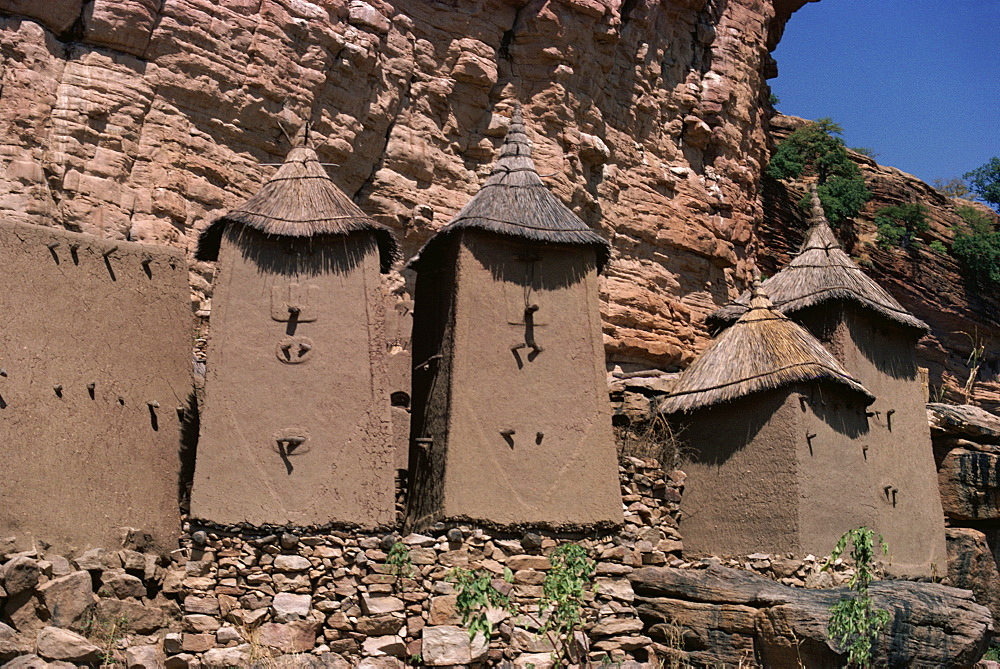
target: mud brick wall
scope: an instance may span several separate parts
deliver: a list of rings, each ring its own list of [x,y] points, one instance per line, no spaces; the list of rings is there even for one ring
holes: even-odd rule
[[[123,526],[149,535],[154,546],[176,546],[182,414],[191,394],[191,314],[188,307],[187,264],[181,252],[163,247],[100,239],[57,229],[0,221],[0,310],[5,324],[0,329],[0,416],[3,427],[0,467],[5,479],[0,489],[0,536],[14,535],[27,547],[41,539],[60,552],[119,544]]]

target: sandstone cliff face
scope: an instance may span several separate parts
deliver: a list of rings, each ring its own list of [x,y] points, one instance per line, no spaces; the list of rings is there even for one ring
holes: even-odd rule
[[[964,279],[959,262],[949,255],[933,252],[928,245],[936,239],[949,248],[962,221],[955,210],[958,206],[971,205],[968,201],[949,198],[915,177],[894,168],[880,165],[870,158],[852,152],[852,157],[860,166],[873,197],[855,223],[837,232],[846,251],[905,307],[929,325],[932,331],[919,342],[918,363],[928,368],[931,400],[966,403],[962,391],[971,373],[968,359],[974,345],[985,345],[986,349],[971,399],[980,406],[995,413],[1000,407],[1000,296],[979,289]],[[761,271],[771,274],[783,267],[798,250],[807,226],[805,212],[796,205],[804,193],[804,186],[766,179],[761,182],[764,214],[761,224],[755,229],[760,247],[769,251],[756,257]],[[921,235],[921,245],[912,251],[880,249],[875,243],[874,211],[881,207],[917,201],[926,206],[930,230]],[[769,135],[777,143],[805,121],[792,117],[776,116],[771,119]]]
[[[609,362],[671,369],[686,364],[706,341],[701,318],[736,291],[762,210],[757,178],[767,157],[767,77],[776,73],[769,52],[777,43],[786,19],[807,0],[436,0],[90,0],[0,0],[0,213],[12,220],[63,227],[110,238],[169,244],[192,251],[198,233],[217,215],[248,197],[273,170],[307,122],[310,137],[337,183],[371,215],[394,228],[409,256],[477,190],[498,151],[512,99],[522,100],[539,169],[554,192],[615,245],[615,259],[601,286]],[[211,266],[193,265],[194,307],[205,309],[211,297]],[[406,272],[396,272],[390,282],[405,314]],[[408,333],[404,322],[395,344],[405,350]]]

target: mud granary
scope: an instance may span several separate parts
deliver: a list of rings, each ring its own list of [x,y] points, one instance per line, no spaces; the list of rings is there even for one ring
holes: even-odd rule
[[[875,398],[833,358],[811,334],[775,310],[763,291],[756,287],[747,311],[728,329],[723,331],[681,375],[668,397],[661,403],[660,411],[669,417],[686,445],[682,467],[687,474],[682,525],[686,551],[694,554],[743,555],[760,551],[778,554],[826,554],[846,529],[872,523],[869,507],[856,502],[868,486],[866,455],[861,441],[868,430],[865,409]]]
[[[843,251],[827,221],[814,190],[811,226],[799,255],[761,286],[774,302],[775,308],[804,326],[822,342],[846,370],[877,397],[867,412],[869,430],[862,440],[866,450],[866,468],[872,472],[870,487],[854,502],[873,509],[875,518],[868,524],[883,534],[892,552],[891,573],[902,576],[932,576],[935,569],[939,574],[946,561],[944,522],[925,407],[926,395],[916,362],[915,347],[928,326],[904,309],[891,295],[867,276]],[[709,317],[709,326],[724,327],[749,308],[749,292]]]
[[[178,510],[181,426],[189,404],[192,315],[188,308],[187,261],[179,252],[167,248],[103,239],[51,228],[0,221],[0,264],[4,278],[0,307],[4,322],[0,332],[0,422],[3,434],[0,465],[4,480],[0,488],[0,536],[14,536],[23,546],[44,542],[66,554],[96,545],[117,545],[136,528],[140,545],[163,549],[174,548],[180,530]]]
[[[198,258],[218,260],[201,429],[191,502],[192,517],[223,524],[311,526],[335,523],[377,528],[395,521],[394,479],[384,338],[384,297],[379,270],[386,271],[398,253],[391,233],[371,220],[331,181],[312,148],[294,148],[272,178],[247,202],[218,220],[201,236]]]
[[[445,228],[425,244],[411,266],[417,271],[413,333],[413,410],[408,524],[419,528],[435,520],[471,521],[491,524],[572,527],[612,525],[622,521],[621,500],[616,478],[616,458],[608,401],[596,278],[609,256],[609,245],[550,193],[535,170],[520,110],[515,108],[500,155],[486,183]]]

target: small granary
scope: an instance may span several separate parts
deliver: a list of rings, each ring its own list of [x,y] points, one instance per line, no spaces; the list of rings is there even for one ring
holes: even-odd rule
[[[872,490],[871,468],[865,446],[868,429],[865,407],[875,399],[857,380],[850,376],[810,333],[775,310],[762,291],[755,290],[744,313],[732,327],[722,332],[682,374],[659,410],[669,417],[682,442],[683,469],[688,475],[684,492],[682,529],[686,553],[734,556],[758,552],[827,555],[845,530],[874,523],[873,505],[860,503]]]
[[[413,410],[411,431],[409,525],[419,527],[436,520],[471,520],[488,524],[557,527],[591,527],[621,523],[622,517],[615,448],[607,396],[597,277],[609,257],[609,245],[549,192],[534,168],[520,110],[515,108],[500,156],[483,188],[421,251],[411,266],[417,270],[413,335]]]
[[[384,296],[379,271],[387,271],[397,253],[392,234],[363,213],[329,178],[312,148],[293,148],[283,165],[255,196],[208,227],[200,240],[198,259],[217,261],[204,407],[191,504],[192,517],[222,523],[297,525],[343,524],[373,527],[394,521],[394,480],[383,330]]]
[[[946,561],[943,517],[925,409],[925,392],[916,363],[915,348],[918,340],[928,328],[862,271],[841,248],[813,191],[812,224],[800,253],[788,266],[763,283],[763,289],[772,297],[776,308],[811,331],[847,370],[877,397],[869,409],[868,460],[875,476],[875,491],[862,501],[878,510],[878,523],[892,553],[891,573],[904,576],[932,576]],[[747,293],[709,317],[709,326],[725,327],[747,309],[751,294]]]

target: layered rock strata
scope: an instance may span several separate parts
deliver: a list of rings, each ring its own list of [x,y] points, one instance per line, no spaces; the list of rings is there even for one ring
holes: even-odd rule
[[[305,124],[323,162],[335,164],[336,182],[373,217],[396,229],[409,256],[477,190],[495,157],[508,118],[497,105],[516,98],[524,103],[539,170],[555,194],[615,245],[615,260],[603,284],[605,344],[613,362],[670,368],[689,361],[704,342],[700,317],[726,301],[752,244],[753,225],[762,216],[757,184],[766,156],[767,78],[777,73],[770,55],[789,16],[806,0],[670,0],[492,0],[455,6],[440,2],[335,0],[182,0],[160,3],[147,0],[105,0],[46,3],[0,0],[0,119],[0,209],[8,219],[64,227],[109,238],[164,243],[193,251],[195,237],[211,220],[258,190]],[[197,263],[191,276],[195,306],[206,316],[210,309],[212,267]],[[405,353],[409,328],[402,325],[396,346]],[[392,284],[405,299],[405,276],[396,273]]]

